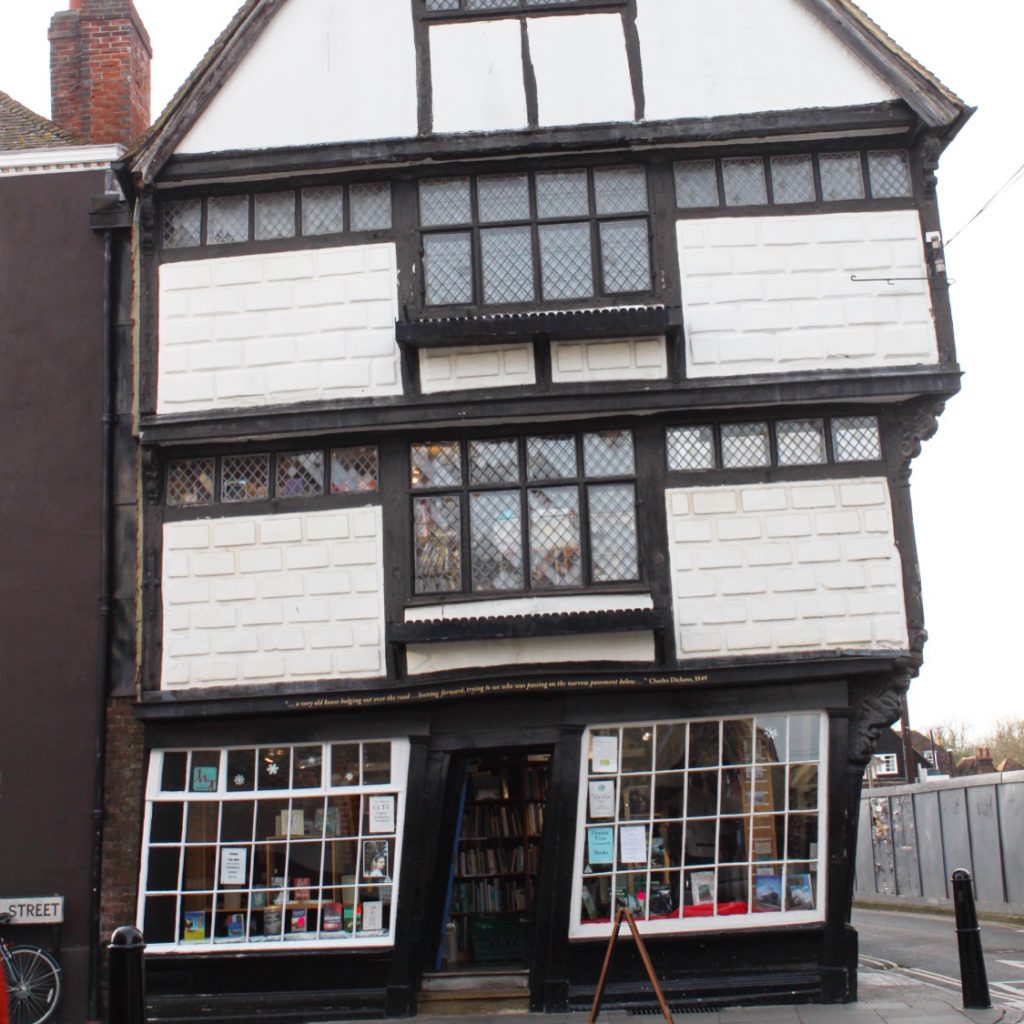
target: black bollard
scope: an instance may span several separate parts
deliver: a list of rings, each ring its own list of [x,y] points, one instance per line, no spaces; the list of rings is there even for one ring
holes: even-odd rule
[[[959,869],[952,874],[952,885],[959,953],[964,1008],[990,1008],[991,1004],[970,871]]]
[[[136,927],[122,926],[115,931],[108,947],[108,1024],[146,1024],[143,950],[145,946],[143,934]]]

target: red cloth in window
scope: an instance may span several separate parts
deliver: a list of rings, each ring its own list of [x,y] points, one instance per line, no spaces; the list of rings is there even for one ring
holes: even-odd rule
[[[9,1024],[7,991],[4,968],[0,967],[0,1024]]]
[[[699,917],[728,916],[748,913],[748,905],[745,901],[720,902],[717,906],[717,915],[715,911],[715,904],[709,903],[684,906],[683,917]]]

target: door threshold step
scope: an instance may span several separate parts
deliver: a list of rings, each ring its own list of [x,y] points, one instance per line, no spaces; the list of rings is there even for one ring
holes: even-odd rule
[[[426,997],[436,993],[455,997],[461,993],[476,995],[492,996],[496,993],[511,993],[517,996],[523,996],[529,992],[529,980],[528,971],[522,970],[457,970],[424,975],[421,988],[421,997]]]

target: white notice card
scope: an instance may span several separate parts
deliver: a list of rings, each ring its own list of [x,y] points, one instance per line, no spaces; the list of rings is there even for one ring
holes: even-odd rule
[[[592,770],[596,773],[615,773],[618,769],[618,739],[617,735],[607,736],[593,735],[592,740]]]
[[[226,847],[221,850],[221,862],[220,881],[222,885],[247,885],[247,848]]]
[[[620,861],[624,864],[647,864],[647,837],[646,826],[621,826],[619,832],[619,847]]]
[[[383,905],[381,901],[368,901],[363,903],[362,922],[362,931],[379,931],[383,929]]]
[[[395,832],[395,796],[369,796],[369,831],[372,834],[391,833]]]
[[[615,783],[610,780],[590,780],[589,785],[590,817],[595,820],[615,818]]]

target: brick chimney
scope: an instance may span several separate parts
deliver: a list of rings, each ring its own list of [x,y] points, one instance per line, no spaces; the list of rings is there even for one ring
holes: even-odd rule
[[[130,144],[144,133],[150,122],[150,65],[152,51],[148,34],[131,0],[70,0],[70,9],[54,14],[49,28],[52,109],[51,120],[95,144]]]

